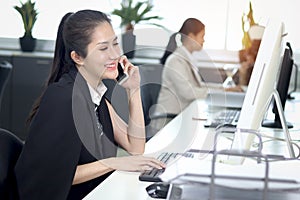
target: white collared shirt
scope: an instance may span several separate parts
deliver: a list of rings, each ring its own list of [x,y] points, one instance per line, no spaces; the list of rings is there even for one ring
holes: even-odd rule
[[[98,107],[100,104],[100,102],[104,94],[107,90],[107,87],[103,84],[105,83],[101,82],[96,89],[96,90],[88,83],[87,83],[91,96],[91,98],[94,104],[96,104]]]

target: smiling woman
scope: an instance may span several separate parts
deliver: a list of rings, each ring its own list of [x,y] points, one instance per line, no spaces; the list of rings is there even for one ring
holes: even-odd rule
[[[30,116],[29,132],[22,152],[15,169],[16,176],[20,199],[81,199],[110,175],[114,170],[129,171],[141,171],[151,168],[161,168],[165,165],[154,158],[142,156],[145,146],[145,127],[140,92],[140,77],[138,67],[132,65],[126,57],[121,55],[120,49],[117,38],[107,14],[94,10],[81,10],[74,13],[67,13],[62,19],[58,29],[53,64],[45,90],[35,104]],[[102,81],[104,79],[110,79],[115,80],[118,74],[117,66],[121,62],[124,66],[124,71],[129,74],[128,80],[122,85],[127,92],[129,100],[126,102],[129,108],[130,121],[127,125],[116,112],[106,96],[106,87]],[[119,145],[131,155],[123,157],[117,157],[117,149]],[[46,181],[48,184],[39,184]]]

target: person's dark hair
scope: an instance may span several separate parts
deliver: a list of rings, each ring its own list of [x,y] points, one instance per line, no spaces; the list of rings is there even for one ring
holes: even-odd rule
[[[76,68],[74,62],[71,58],[70,54],[73,50],[79,55],[84,58],[87,56],[87,45],[91,42],[94,31],[97,26],[105,22],[111,24],[110,18],[105,14],[99,11],[91,10],[82,10],[75,13],[68,13],[64,15],[60,23],[58,28],[53,61],[51,71],[48,80],[46,81],[45,88],[40,97],[36,101],[28,118],[27,122],[30,123],[37,111],[39,107],[41,99],[47,87],[53,83],[58,81],[64,73],[67,73],[72,67]]]
[[[182,26],[178,32],[172,34],[170,38],[165,51],[161,59],[160,58],[160,63],[164,65],[168,57],[174,52],[177,47],[176,38],[177,34],[180,34],[181,36],[181,42],[183,42],[186,38],[186,36],[190,33],[197,34],[205,28],[205,25],[199,20],[195,18],[189,18],[185,20]]]

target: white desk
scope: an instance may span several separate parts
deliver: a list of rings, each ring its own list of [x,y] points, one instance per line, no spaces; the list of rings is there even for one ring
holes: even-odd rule
[[[207,129],[203,127],[203,121],[195,120],[191,119],[194,117],[203,117],[203,114],[198,114],[209,110],[204,101],[196,100],[179,115],[168,124],[146,144],[146,149],[145,154],[151,154],[155,155],[160,152],[167,151],[176,151],[182,152],[187,149],[191,148],[204,149],[210,149],[209,144],[211,144],[214,136],[212,129]],[[126,172],[116,171],[97,187],[88,195],[83,199],[88,200],[102,199],[111,200],[135,200],[152,199],[146,192],[145,188],[152,183],[148,182],[142,182],[138,180],[139,172]],[[300,110],[300,101],[299,99],[300,95],[297,96],[293,103],[287,101],[286,109],[287,115],[287,120],[295,125],[295,128],[291,132],[292,139],[300,139],[300,121],[297,115]],[[281,131],[271,131],[271,129],[266,129],[266,133],[284,138]],[[284,143],[281,142],[278,146],[277,150],[284,148]]]

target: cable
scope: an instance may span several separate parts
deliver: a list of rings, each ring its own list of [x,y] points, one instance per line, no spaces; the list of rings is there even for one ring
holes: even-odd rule
[[[265,138],[269,138],[269,140],[267,140],[263,141],[263,145],[264,144],[268,142],[280,141],[281,142],[286,142],[286,140],[281,138],[280,138],[266,135],[262,133],[261,132],[261,136]],[[284,158],[284,160],[290,160],[299,159],[300,157],[300,146],[295,142],[300,142],[300,140],[293,140],[292,139],[291,144],[298,149],[298,155],[294,158]],[[258,148],[258,143],[253,143],[253,145],[252,146],[256,148],[257,146]],[[273,161],[275,161],[278,159],[273,159]],[[277,160],[281,160],[283,159],[279,159]]]

